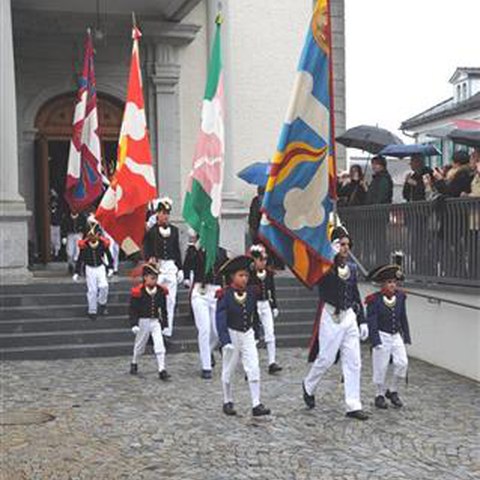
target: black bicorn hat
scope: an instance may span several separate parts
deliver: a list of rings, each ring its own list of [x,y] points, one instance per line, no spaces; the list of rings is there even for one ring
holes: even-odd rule
[[[220,267],[219,272],[222,276],[227,277],[232,275],[239,271],[245,270],[250,272],[253,261],[252,256],[241,255],[229,260],[228,260]]]
[[[151,275],[159,276],[159,271],[156,265],[151,263],[147,263],[143,265],[142,270],[142,276]]]
[[[170,213],[172,209],[173,205],[173,201],[168,197],[163,197],[159,199],[158,200],[156,211],[159,212],[163,212]]]
[[[352,240],[350,235],[348,231],[343,225],[340,225],[332,229],[331,235],[331,241],[340,240],[343,238],[348,238],[351,244]]]
[[[399,265],[389,264],[385,264],[387,265],[382,265],[370,271],[367,277],[367,280],[380,283],[390,280],[404,281],[405,277],[403,271]]]

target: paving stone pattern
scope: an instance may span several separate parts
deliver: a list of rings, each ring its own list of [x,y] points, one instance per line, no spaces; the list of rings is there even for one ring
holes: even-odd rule
[[[236,405],[240,416],[232,419],[223,415],[219,367],[216,367],[213,381],[202,381],[198,375],[198,358],[193,352],[166,357],[173,380],[166,385],[158,380],[152,355],[143,358],[138,378],[128,375],[128,357],[47,361],[4,362],[1,366],[0,475],[1,480],[162,479],[188,479],[228,480],[259,479],[320,480],[414,479],[465,480],[480,478],[480,385],[420,361],[411,361],[409,384],[401,393],[406,406],[400,410],[374,411],[369,352],[365,349],[362,392],[365,409],[373,414],[370,420],[363,423],[345,418],[339,366],[332,368],[317,393],[317,408],[311,412],[305,409],[301,396],[301,381],[307,369],[305,349],[281,349],[278,356],[286,370],[274,378],[265,374],[265,352],[262,350],[262,398],[274,413],[269,419],[255,420],[251,417],[247,384],[239,370],[236,380]],[[8,425],[8,418],[35,418],[39,412],[54,415],[54,420],[36,424]]]

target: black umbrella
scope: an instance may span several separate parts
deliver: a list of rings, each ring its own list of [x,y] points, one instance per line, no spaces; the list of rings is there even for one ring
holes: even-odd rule
[[[462,145],[480,148],[480,130],[470,130],[456,129],[447,136],[454,142]]]
[[[336,141],[349,148],[357,148],[373,154],[378,154],[385,146],[395,144],[402,145],[403,141],[398,137],[389,131],[378,127],[363,125],[361,125],[348,130],[343,134],[336,138]]]

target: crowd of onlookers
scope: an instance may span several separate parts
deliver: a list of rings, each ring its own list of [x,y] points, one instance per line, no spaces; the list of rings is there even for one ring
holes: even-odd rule
[[[403,197],[406,202],[432,200],[439,197],[450,197],[455,198],[467,196],[480,197],[480,148],[475,148],[471,154],[464,150],[457,150],[452,157],[452,163],[442,168],[437,167],[433,169],[425,165],[425,158],[421,155],[413,155],[410,160],[411,171],[406,176],[402,192]],[[375,156],[370,161],[372,176],[371,182],[367,182],[362,167],[358,165],[352,165],[349,171],[339,174],[337,189],[339,206],[354,206],[384,204],[392,204],[393,196],[393,181],[387,167],[387,160],[381,156]]]

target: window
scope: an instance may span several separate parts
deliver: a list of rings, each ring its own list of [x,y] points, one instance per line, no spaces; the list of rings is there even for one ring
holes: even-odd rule
[[[459,85],[457,85],[457,93],[456,98],[457,96],[457,102],[460,102],[461,100],[461,86]]]
[[[463,93],[462,97],[463,95],[463,100],[466,100],[467,98],[467,84],[465,81],[462,86]]]

